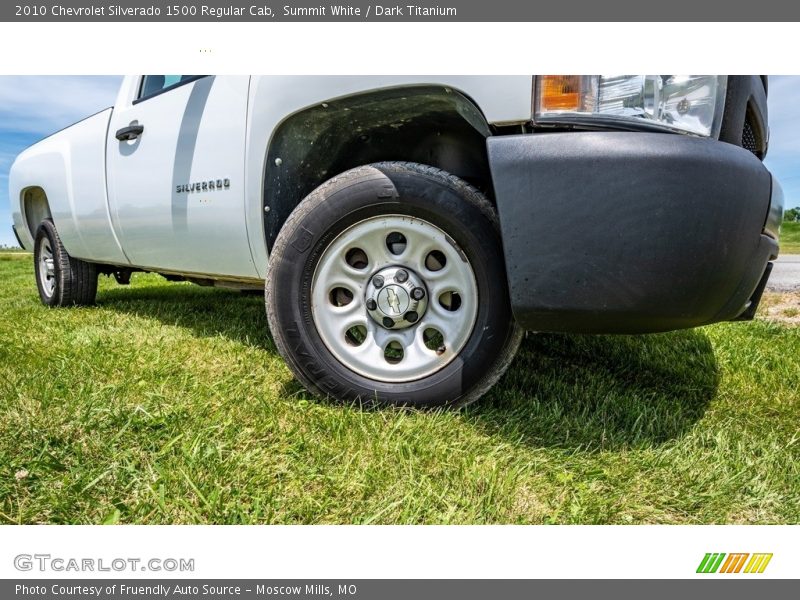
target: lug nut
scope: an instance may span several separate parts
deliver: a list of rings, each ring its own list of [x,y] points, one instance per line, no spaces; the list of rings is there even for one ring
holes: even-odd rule
[[[410,323],[414,323],[417,321],[419,317],[417,312],[415,311],[410,311],[405,314],[405,320]]]
[[[377,304],[375,300],[371,298],[367,300],[366,305],[367,309],[371,311],[372,311],[376,310],[377,306]]]
[[[382,321],[384,326],[387,328],[392,328],[395,324],[394,320],[389,317],[384,317]]]
[[[407,280],[409,276],[407,271],[403,270],[400,270],[396,272],[394,279],[399,283],[403,283]]]
[[[384,278],[380,275],[376,275],[373,279],[372,281],[373,285],[377,288],[381,288],[384,284]]]
[[[425,291],[422,287],[417,287],[412,290],[411,295],[414,300],[418,301],[422,299],[425,295]]]

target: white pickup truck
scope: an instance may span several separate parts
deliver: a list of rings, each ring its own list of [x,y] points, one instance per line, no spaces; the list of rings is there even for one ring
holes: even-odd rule
[[[115,105],[25,149],[11,168],[10,187],[14,229],[21,245],[32,252],[41,302],[52,307],[95,303],[98,274],[112,275],[123,285],[136,270],[160,273],[169,279],[244,289],[264,286],[268,321],[275,343],[297,377],[316,395],[350,403],[428,407],[464,405],[479,398],[499,378],[514,356],[524,330],[599,333],[647,333],[752,318],[777,253],[782,204],[780,188],[762,163],[768,147],[765,76],[632,76],[274,77],[149,75],[125,77]]]

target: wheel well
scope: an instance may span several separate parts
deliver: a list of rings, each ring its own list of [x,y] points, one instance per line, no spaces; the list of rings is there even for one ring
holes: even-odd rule
[[[48,200],[45,191],[40,187],[31,187],[24,190],[22,194],[22,207],[24,218],[30,234],[31,239],[35,239],[36,232],[42,221],[48,218],[52,218]]]
[[[270,251],[284,222],[296,205],[307,195],[326,180],[353,167],[380,161],[412,161],[440,168],[464,179],[490,195],[491,185],[485,141],[490,131],[484,116],[471,100],[456,90],[440,86],[416,86],[380,90],[333,100],[310,107],[292,115],[278,126],[270,141],[265,167],[264,188],[265,230],[267,246]]]

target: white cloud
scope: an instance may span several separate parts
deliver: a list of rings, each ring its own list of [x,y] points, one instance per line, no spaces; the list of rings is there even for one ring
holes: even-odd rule
[[[769,97],[768,101],[770,136],[770,143],[769,154],[790,152],[796,156],[800,151],[800,112],[798,108],[800,101],[800,77],[795,76],[770,77],[769,84]]]
[[[800,109],[800,77],[795,76],[770,77],[768,102],[770,137],[768,156],[765,163],[782,184],[785,194],[786,208],[800,205]]]
[[[62,76],[0,76],[0,130],[34,133],[44,136],[54,132],[104,108],[113,105],[121,77],[89,76],[74,77]]]

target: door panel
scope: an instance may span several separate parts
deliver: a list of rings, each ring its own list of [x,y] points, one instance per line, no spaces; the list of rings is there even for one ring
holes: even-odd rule
[[[147,96],[124,107],[115,108],[112,118],[107,149],[109,198],[124,249],[133,265],[157,270],[236,277],[258,277],[250,252],[245,221],[244,170],[248,77],[212,77],[170,79],[178,76],[147,76],[141,89]],[[128,128],[128,139],[118,140],[116,134],[123,136],[123,128]],[[164,84],[162,89],[152,89],[159,77]],[[136,126],[143,128],[138,135]]]

